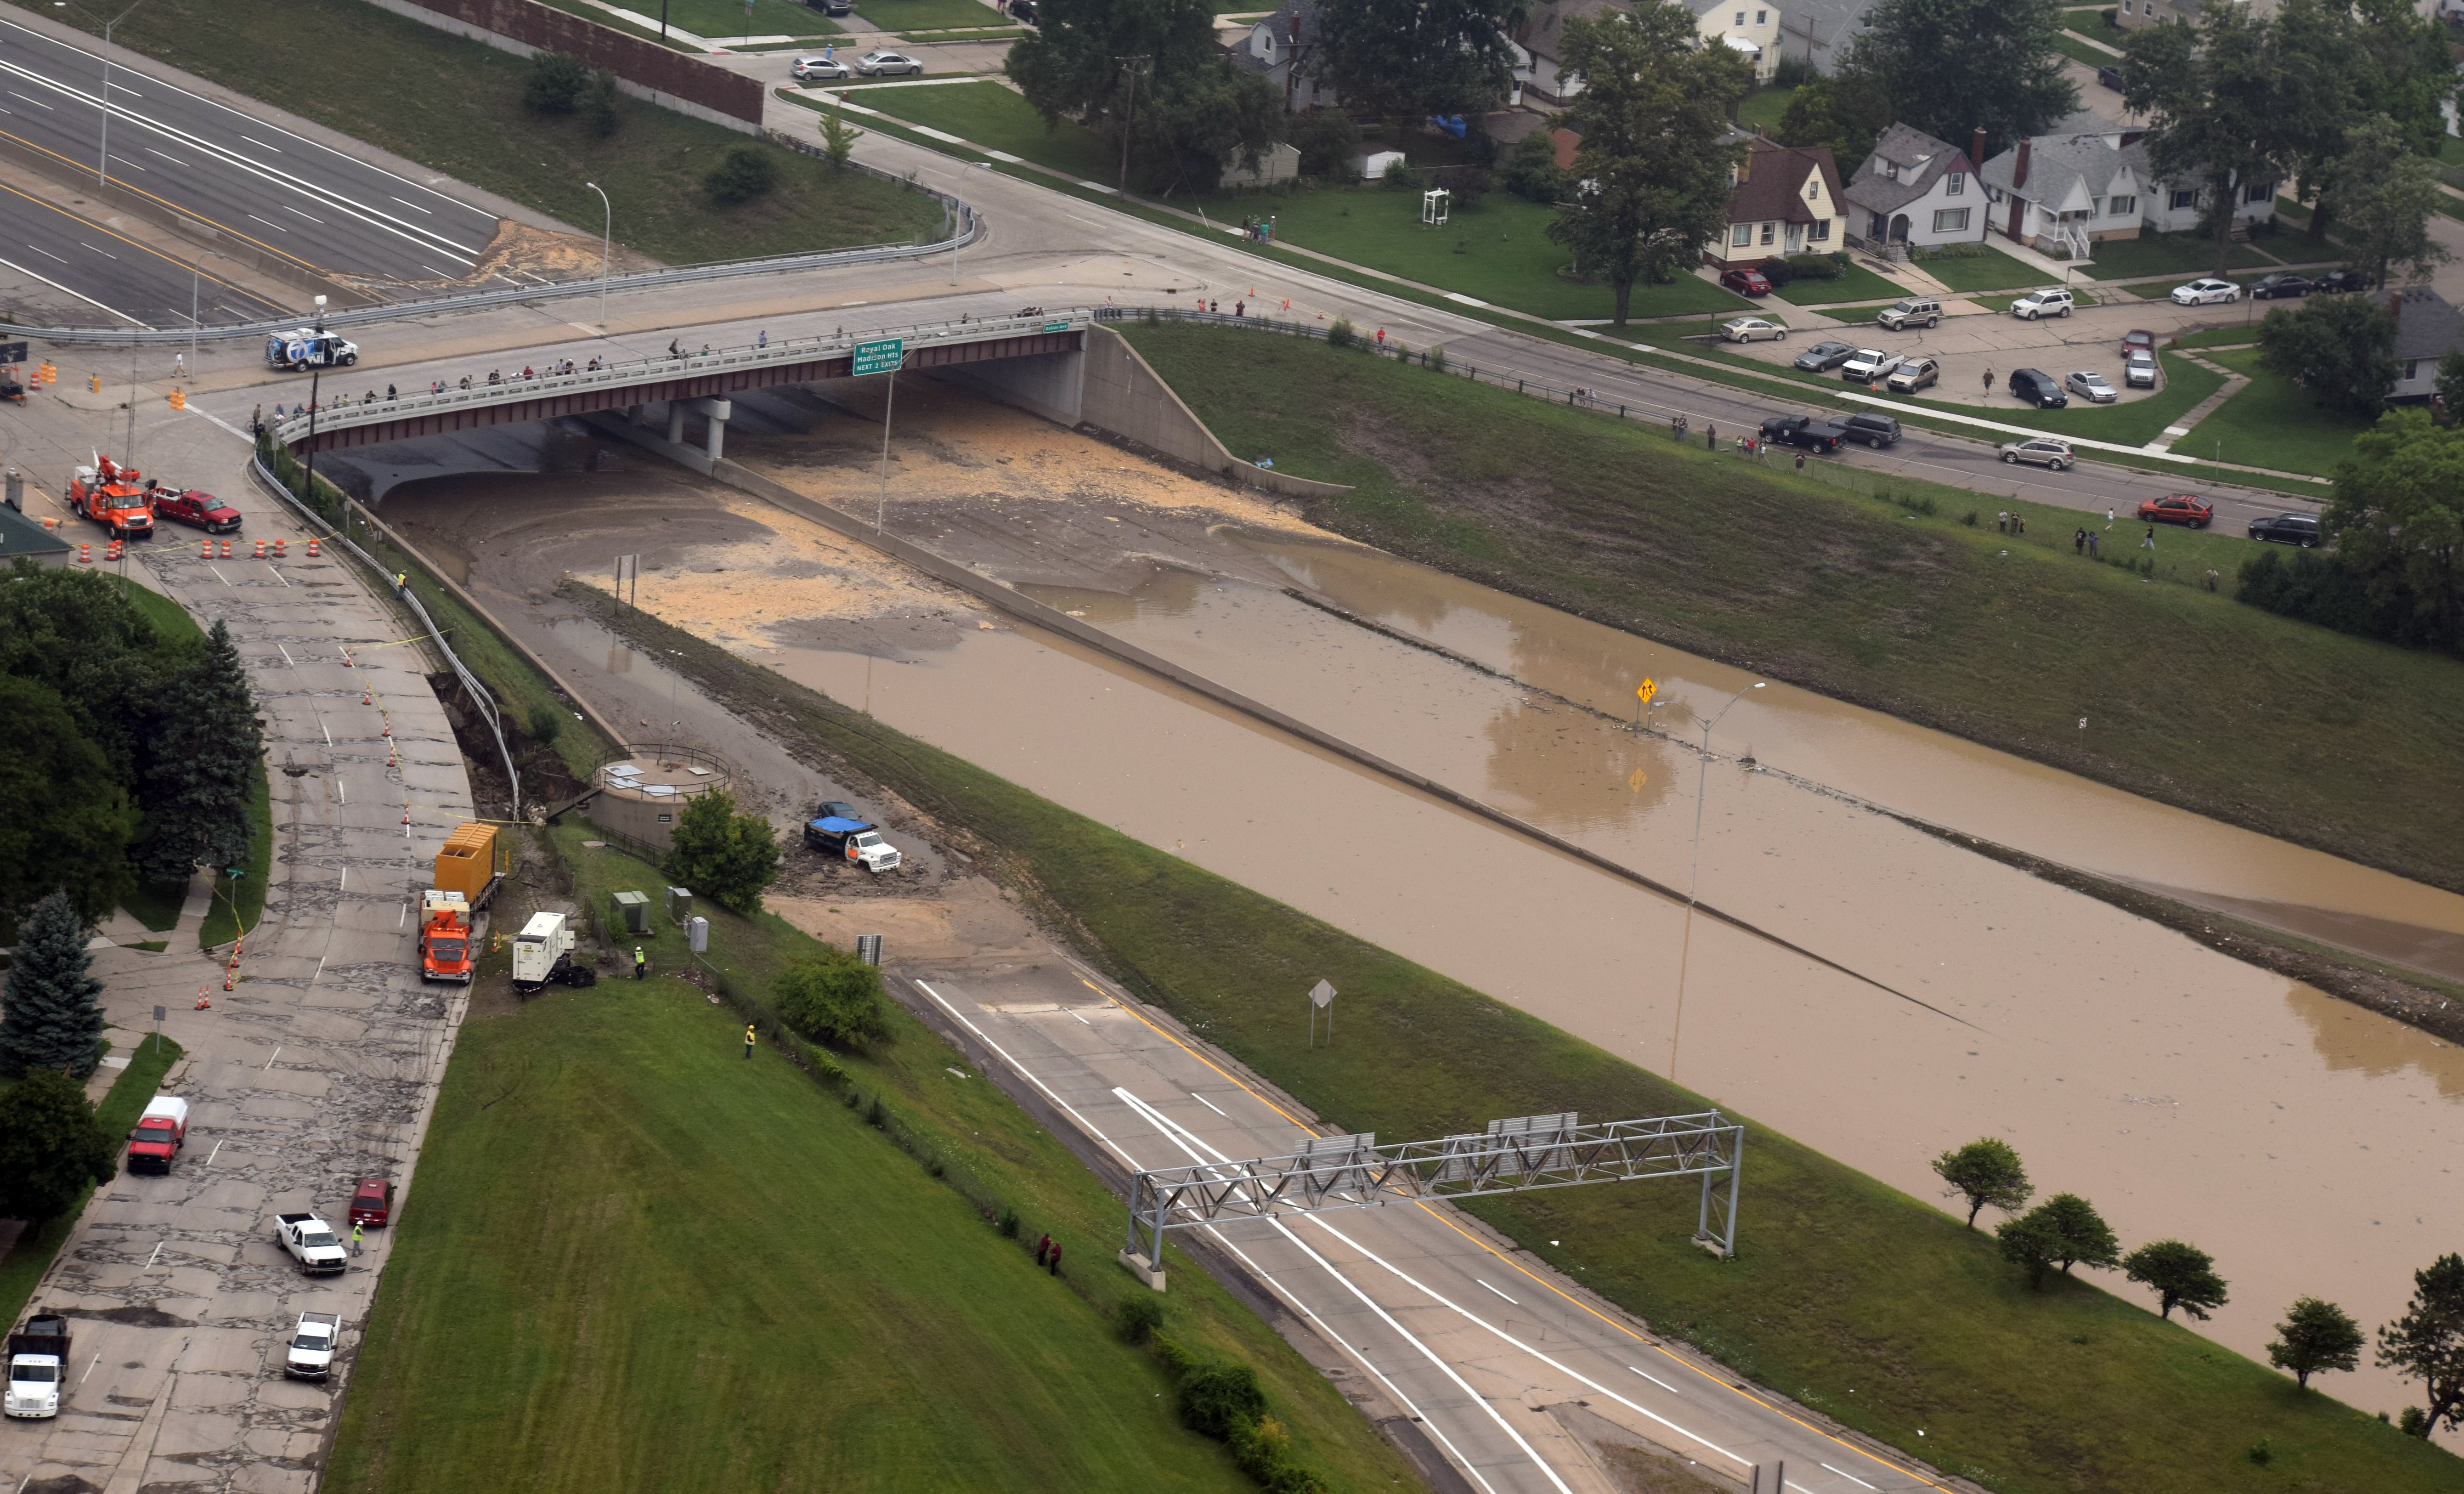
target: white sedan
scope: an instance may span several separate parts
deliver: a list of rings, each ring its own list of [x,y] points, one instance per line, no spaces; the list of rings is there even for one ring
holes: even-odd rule
[[[2088,371],[2075,371],[2066,376],[2065,385],[2068,392],[2095,404],[2115,403],[2118,399],[2118,391],[2100,374]]]
[[[1720,331],[1724,340],[1738,342],[1749,342],[1760,340],[1779,341],[1786,338],[1787,330],[1783,325],[1764,318],[1748,317],[1734,319],[1721,324]]]
[[[888,51],[876,51],[868,54],[858,59],[854,66],[857,74],[868,77],[879,77],[904,75],[920,76],[925,69],[920,61],[907,55]]]
[[[2211,278],[2202,278],[2175,288],[2169,295],[2174,303],[2187,306],[2222,302],[2229,303],[2238,301],[2242,288],[2232,282]]]

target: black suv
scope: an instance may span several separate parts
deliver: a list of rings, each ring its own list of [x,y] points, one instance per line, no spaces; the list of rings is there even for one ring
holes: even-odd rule
[[[2040,408],[2061,408],[2067,406],[2068,398],[2060,384],[2044,372],[2031,368],[2013,370],[2009,379],[2008,387],[2014,396]]]
[[[2100,68],[2096,78],[2100,85],[2115,92],[2126,92],[2124,78],[2122,69],[2115,65],[2108,65]]]
[[[2249,538],[2254,540],[2283,542],[2305,548],[2316,547],[2321,540],[2320,522],[2316,516],[2302,514],[2284,514],[2270,517],[2255,519],[2249,524]]]
[[[1842,428],[1846,439],[1861,442],[1875,449],[1885,448],[1895,443],[1901,434],[1901,427],[1895,418],[1878,412],[1858,412],[1847,415],[1835,423]]]
[[[2318,283],[2302,275],[2286,273],[2278,273],[2262,276],[2251,285],[2249,293],[2253,299],[2275,298],[2288,297],[2298,297],[2306,296],[2319,288]]]
[[[2367,290],[2367,277],[2358,271],[2349,269],[2340,269],[2326,274],[2316,280],[2314,290],[2321,294],[2350,294]]]

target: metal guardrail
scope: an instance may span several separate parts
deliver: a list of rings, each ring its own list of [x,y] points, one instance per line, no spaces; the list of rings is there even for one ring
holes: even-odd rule
[[[955,197],[861,163],[848,162],[844,168],[899,185],[931,197],[943,206],[946,235],[921,244],[894,244],[690,266],[609,277],[603,283],[608,294],[750,275],[786,273],[922,257],[962,249],[982,235],[983,220],[972,206]],[[322,321],[328,328],[602,294],[603,280],[593,278],[407,299],[328,313]],[[11,336],[52,341],[113,345],[185,344],[263,337],[298,326],[306,318],[298,317],[187,329],[11,326]],[[775,141],[803,150],[792,139],[779,138]]]
[[[314,431],[354,428],[420,414],[518,403],[561,393],[637,384],[749,367],[810,362],[818,357],[849,352],[858,344],[899,338],[909,352],[935,343],[968,342],[1050,331],[1086,330],[1094,319],[1086,308],[1049,313],[979,319],[954,319],[843,335],[776,341],[767,344],[676,358],[655,357],[561,374],[433,392],[421,391],[387,399],[351,401],[346,395],[319,406],[314,416],[288,416],[272,425],[275,439],[287,444],[305,439]]]

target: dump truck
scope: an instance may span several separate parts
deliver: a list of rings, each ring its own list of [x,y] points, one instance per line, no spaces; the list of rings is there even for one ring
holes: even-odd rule
[[[8,1417],[29,1419],[57,1416],[72,1346],[66,1318],[60,1315],[39,1313],[29,1317],[22,1330],[11,1334],[7,1344],[9,1363],[5,1398],[0,1407]]]
[[[113,538],[152,538],[155,522],[150,488],[145,485],[138,469],[120,465],[95,451],[93,464],[74,467],[68,493],[70,509],[75,514],[104,525]]]
[[[181,1097],[158,1094],[145,1108],[135,1130],[130,1131],[125,1169],[132,1174],[168,1175],[173,1158],[184,1147],[189,1113],[187,1102]]]
[[[422,893],[422,921],[419,937],[423,981],[440,981],[468,984],[474,978],[475,963],[469,902],[459,890],[429,889]]]
[[[875,874],[898,868],[902,860],[899,852],[881,837],[874,825],[834,816],[808,821],[803,831],[804,845],[822,854],[860,864]]]
[[[543,912],[535,914],[514,940],[512,978],[516,991],[530,995],[552,983],[586,988],[595,984],[596,971],[591,967],[575,963],[571,957],[576,940],[567,914]]]
[[[300,1315],[286,1352],[284,1370],[286,1376],[322,1380],[328,1376],[341,1331],[341,1320],[339,1313],[305,1311]]]
[[[450,834],[436,855],[432,888],[460,894],[472,912],[487,909],[508,871],[509,845],[493,824],[466,822]]]

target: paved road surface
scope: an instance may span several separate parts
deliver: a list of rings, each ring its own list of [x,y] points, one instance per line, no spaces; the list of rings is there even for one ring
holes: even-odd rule
[[[98,325],[127,323],[160,327],[186,326],[193,306],[201,323],[234,322],[280,317],[285,308],[248,290],[196,270],[165,248],[188,249],[159,229],[124,232],[0,184],[0,265],[53,285],[104,315],[85,319]]]

